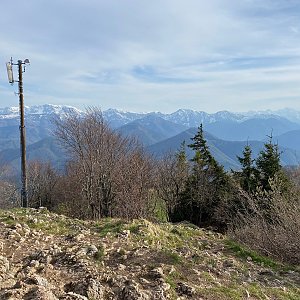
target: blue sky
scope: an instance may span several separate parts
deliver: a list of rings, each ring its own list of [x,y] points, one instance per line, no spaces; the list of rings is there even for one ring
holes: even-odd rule
[[[5,63],[12,56],[15,60],[29,58],[31,63],[24,75],[25,103],[31,105],[50,103],[72,105],[77,107],[98,106],[104,110],[111,107],[131,111],[156,111],[171,112],[181,108],[187,108],[212,112],[223,110],[239,111],[288,108],[300,109],[300,1],[296,0],[116,0],[16,0],[12,1],[1,1],[0,22],[0,107],[18,105],[18,98],[14,96],[17,86],[11,87],[7,82]]]

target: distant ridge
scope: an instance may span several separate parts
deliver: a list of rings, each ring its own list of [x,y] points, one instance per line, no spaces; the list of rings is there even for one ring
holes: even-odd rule
[[[71,113],[75,113],[80,114],[84,113],[82,111],[72,106],[61,105],[43,104],[45,105],[25,106],[25,115],[41,115],[39,116],[46,115],[65,115]],[[7,107],[3,108],[0,108],[0,119],[10,119],[17,118],[19,114],[19,108],[17,107]]]
[[[237,157],[237,155],[241,156],[245,145],[249,144],[253,152],[253,157],[257,156],[264,146],[264,141],[229,141],[220,139],[205,131],[204,135],[211,152],[218,162],[224,166],[226,170],[235,169],[239,169],[240,167]],[[185,141],[186,146],[191,143],[191,138],[197,133],[197,128],[191,128],[177,135],[165,140],[147,147],[147,151],[148,151],[158,158],[160,158],[169,153],[174,153],[178,151],[182,142]],[[283,166],[292,165],[299,165],[300,161],[300,151],[292,149],[279,145],[280,151],[282,151],[281,158],[281,162]],[[186,147],[187,154],[190,159],[193,155],[191,148]]]
[[[230,121],[240,123],[250,119],[267,119],[271,118],[278,119],[283,118],[295,123],[300,124],[300,112],[289,108],[275,111],[268,110],[262,111],[252,111],[240,113],[236,113],[228,111],[221,111],[214,113],[207,113],[203,111],[199,111],[188,109],[179,109],[172,113],[150,112],[138,113],[125,111],[111,108],[103,111],[103,115],[106,120],[110,122],[111,126],[116,128],[149,115],[155,115],[169,121],[189,127],[194,127],[199,125],[200,123],[207,124],[223,121]],[[84,111],[72,106],[63,105],[43,104],[44,105],[25,106],[25,115],[64,115],[70,113],[84,114]],[[19,107],[7,107],[3,108],[0,108],[0,119],[18,118],[19,111]]]
[[[222,111],[211,114],[201,111],[186,109],[180,109],[175,112],[167,114],[159,112],[142,113],[126,112],[115,109],[103,110],[103,117],[113,129],[117,130],[126,136],[135,136],[147,147],[148,151],[159,157],[168,150],[175,151],[185,138],[188,144],[191,138],[195,133],[196,129],[202,122],[212,152],[216,159],[227,168],[238,168],[238,163],[235,155],[240,155],[248,139],[253,147],[253,151],[256,155],[263,147],[263,143],[268,135],[273,134],[274,142],[278,142],[280,147],[283,151],[282,160],[283,165],[298,165],[300,161],[299,157],[300,145],[300,112],[289,109],[278,111],[278,115],[272,111],[237,113]],[[45,104],[25,108],[25,112],[27,139],[28,158],[49,158],[52,162],[63,160],[64,155],[58,147],[54,146],[53,127],[52,121],[54,117],[63,117],[70,113],[84,115],[83,111],[71,106]],[[0,108],[0,155],[10,161],[17,161],[19,154],[19,112],[17,106],[8,108]]]
[[[153,114],[148,114],[144,118],[133,121],[122,126],[117,130],[126,136],[133,136],[137,138],[145,145],[150,145],[161,141],[176,135],[185,130],[189,127],[169,121],[162,118],[158,116]]]

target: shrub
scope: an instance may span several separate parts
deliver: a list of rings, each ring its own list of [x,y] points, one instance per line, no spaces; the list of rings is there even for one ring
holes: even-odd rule
[[[282,192],[280,178],[276,177],[269,180],[270,190],[258,189],[254,195],[248,195],[248,209],[246,213],[245,212],[238,214],[237,218],[230,228],[230,235],[236,240],[267,256],[273,257],[283,262],[294,264],[300,264],[300,209],[300,200],[299,191],[295,187],[290,188],[289,192]]]

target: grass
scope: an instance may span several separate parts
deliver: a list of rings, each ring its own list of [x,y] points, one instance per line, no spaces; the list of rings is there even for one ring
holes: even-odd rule
[[[285,290],[281,288],[277,287],[263,287],[260,285],[256,283],[251,283],[253,284],[250,284],[246,287],[249,294],[257,299],[265,300],[266,299],[287,300],[299,300],[300,298],[300,293],[299,289],[294,288],[290,288]]]
[[[204,299],[224,300],[237,300],[244,299],[246,295],[245,291],[236,287],[231,287],[221,286],[219,287],[214,287],[202,289],[199,290],[200,295],[203,296],[208,297]]]
[[[182,263],[183,261],[182,257],[178,254],[177,253],[170,250],[164,250],[163,249],[162,254],[165,258],[168,263],[172,265],[177,265]]]
[[[131,233],[136,234],[138,234],[140,231],[140,227],[142,227],[138,224],[132,223],[134,224],[129,225],[128,229]]]
[[[9,216],[4,216],[6,217],[2,217],[1,216],[0,221],[6,223],[8,225],[15,225],[17,223],[16,220],[15,220]]]
[[[172,300],[174,300],[178,299],[178,296],[176,292],[177,282],[183,279],[182,278],[181,274],[177,271],[175,271],[170,274],[168,274],[165,278],[166,284],[167,282],[170,286],[170,299]]]
[[[250,257],[252,261],[263,266],[268,267],[275,269],[279,269],[282,265],[276,262],[270,258],[260,255],[256,252],[245,247],[231,240],[226,240],[226,244],[227,248],[236,254],[239,257],[246,260]]]
[[[99,250],[94,254],[94,259],[99,262],[101,262],[104,258],[105,254],[105,250],[103,246],[104,245],[98,245],[97,249]]]
[[[197,247],[198,245],[197,239],[201,237],[204,233],[198,228],[197,230],[185,224],[180,224],[174,225],[169,223],[165,223],[155,224],[150,222],[146,220],[135,220],[126,228],[135,234],[134,239],[138,242],[145,242],[151,247],[161,249],[177,249],[183,247]]]
[[[152,196],[152,205],[151,209],[153,212],[153,219],[159,222],[167,222],[168,220],[168,216],[167,209],[165,201],[164,201],[156,196],[154,193]]]
[[[105,218],[100,222],[96,222],[93,229],[94,230],[100,234],[100,237],[104,237],[108,235],[109,234],[115,235],[121,232],[121,231],[125,229],[125,226],[126,222],[122,220],[118,219]]]
[[[12,209],[10,214],[9,211],[1,211],[1,215],[0,220],[1,221],[9,225],[14,225],[17,223],[24,223],[28,225],[32,229],[36,230],[40,230],[46,233],[51,234],[58,235],[75,234],[79,228],[83,226],[83,221],[79,220],[70,219],[65,217],[58,216],[49,212],[45,209],[41,210],[25,209]]]
[[[290,288],[286,290],[276,287],[264,287],[258,284],[251,284],[243,286],[239,285],[232,284],[228,286],[217,286],[209,287],[198,289],[198,294],[206,299],[213,300],[237,300],[250,298],[260,300],[272,299],[281,300],[299,300],[300,298],[299,289],[294,288]]]
[[[202,271],[201,276],[204,280],[205,278],[205,281],[210,283],[214,282],[214,279],[209,272],[205,271]]]

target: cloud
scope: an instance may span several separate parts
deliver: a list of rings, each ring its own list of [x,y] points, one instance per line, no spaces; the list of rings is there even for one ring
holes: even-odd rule
[[[0,31],[0,59],[3,63],[0,69],[1,105],[11,105],[13,94],[9,100],[8,93],[12,89],[6,84],[5,63],[12,54],[15,59],[28,57],[32,63],[25,75],[25,91],[29,95],[24,99],[31,104],[50,102],[81,106],[97,104],[103,108],[114,107],[139,111],[150,110],[160,110],[171,111],[184,106],[191,108],[212,111],[221,109],[242,110],[253,109],[254,103],[258,109],[278,107],[277,98],[288,100],[293,107],[300,108],[297,99],[300,95],[297,83],[300,66],[299,54],[298,23],[300,8],[298,1],[288,0],[233,0],[229,1],[219,0],[163,0],[85,1],[81,0],[51,1],[30,0],[26,1],[17,0],[13,2],[5,1],[2,5],[0,15],[0,25],[8,30]],[[282,107],[286,106],[282,100]]]

